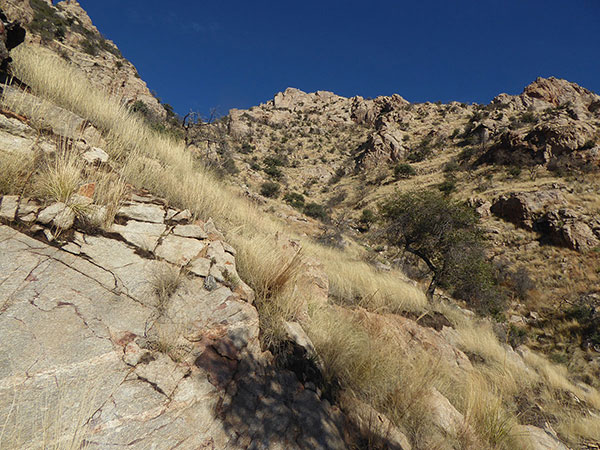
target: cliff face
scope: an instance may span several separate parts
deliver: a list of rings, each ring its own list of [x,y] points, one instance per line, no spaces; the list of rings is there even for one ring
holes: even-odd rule
[[[164,118],[166,114],[165,110],[151,93],[146,84],[140,77],[135,67],[123,57],[113,42],[104,38],[92,22],[87,13],[76,0],[64,0],[53,5],[50,0],[1,0],[0,6],[11,20],[17,20],[25,26],[28,32],[26,41],[47,47],[62,57],[79,67],[96,86],[124,99],[127,104],[132,104],[138,101],[142,101],[157,118]]]

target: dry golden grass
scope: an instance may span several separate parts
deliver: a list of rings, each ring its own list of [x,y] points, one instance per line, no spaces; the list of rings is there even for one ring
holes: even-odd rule
[[[47,158],[42,164],[41,170],[37,173],[33,184],[34,188],[33,192],[36,197],[45,199],[54,202],[68,203],[74,193],[76,193],[83,182],[83,164],[81,159],[77,157],[74,153],[64,148],[59,148],[56,153]]]
[[[156,267],[150,279],[150,284],[152,291],[156,296],[157,300],[156,307],[160,315],[164,313],[168,307],[169,300],[181,285],[183,279],[183,275],[180,269],[170,264],[165,263],[163,265]]]
[[[0,195],[20,195],[24,188],[24,184],[27,180],[34,167],[34,159],[33,154],[25,153],[24,154],[0,151]]]
[[[279,250],[273,237],[285,227],[216,179],[182,144],[150,130],[141,119],[128,113],[126,107],[117,100],[95,89],[72,67],[40,49],[22,46],[14,54],[16,75],[31,86],[34,92],[86,118],[102,131],[107,141],[107,150],[118,165],[119,179],[150,190],[168,200],[173,206],[190,209],[197,216],[214,218],[222,229],[227,230],[227,239],[236,246],[240,274],[256,291],[262,324],[274,342],[282,320],[299,319],[303,312],[302,300],[293,291],[297,261]],[[339,309],[317,307],[309,301],[307,307],[310,318],[306,327],[324,362],[326,378],[341,388],[351,390],[360,398],[386,413],[409,433],[418,449],[431,424],[424,390],[438,384],[444,393],[444,384],[455,382],[444,368],[424,354],[412,359],[399,358],[386,334],[373,333],[364,323]],[[527,361],[531,368],[526,368],[514,361],[498,341],[489,327],[464,318],[457,322],[461,348],[485,361],[475,366],[470,382],[455,386],[455,402],[479,437],[497,448],[521,448],[510,433],[517,419],[510,400],[520,390],[546,384],[546,401],[553,410],[560,407],[552,394],[559,390],[568,390],[598,408],[598,392],[585,393],[570,382],[565,373],[534,359]],[[396,272],[382,273],[361,261],[359,255],[320,246],[300,237],[305,253],[321,261],[330,280],[330,292],[340,303],[361,306],[380,312],[421,311],[428,308],[424,294]],[[589,434],[584,429],[589,420],[588,415],[565,410],[561,417],[565,437],[572,442]],[[111,193],[97,195],[118,205],[122,187]],[[56,189],[58,198],[71,189],[70,178],[66,176],[65,189]]]

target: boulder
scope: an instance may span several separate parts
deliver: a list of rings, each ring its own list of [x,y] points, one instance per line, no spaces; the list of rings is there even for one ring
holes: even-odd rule
[[[341,406],[348,419],[356,426],[363,437],[375,448],[383,448],[393,450],[411,450],[412,448],[408,439],[405,434],[400,431],[387,416],[377,411],[369,405],[359,400],[344,391],[340,400]]]
[[[536,221],[547,209],[566,204],[566,202],[560,191],[552,189],[534,192],[522,192],[503,195],[494,201],[490,209],[491,213],[514,224],[527,229],[533,229]]]
[[[97,147],[93,147],[83,153],[82,157],[87,163],[91,164],[95,164],[106,163],[109,159],[109,155],[105,151]]]
[[[530,450],[570,450],[567,446],[566,447],[550,429],[546,430],[530,425],[518,425],[515,433],[528,438],[530,442]]]

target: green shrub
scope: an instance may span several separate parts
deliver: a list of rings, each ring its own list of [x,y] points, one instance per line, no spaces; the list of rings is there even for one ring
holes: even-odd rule
[[[271,198],[277,198],[279,194],[280,190],[280,186],[278,183],[272,182],[266,182],[261,185],[260,192],[260,194],[266,197]]]
[[[517,166],[510,166],[508,169],[508,173],[510,177],[515,178],[517,178],[521,173],[521,167]]]
[[[324,206],[316,203],[312,202],[304,205],[304,212],[307,216],[324,221],[328,218],[327,212]]]
[[[438,188],[440,192],[441,192],[445,195],[449,195],[455,191],[456,189],[456,183],[455,179],[451,178],[448,178],[442,182],[437,185]]]
[[[283,198],[283,200],[291,206],[297,209],[301,209],[303,208],[305,204],[305,200],[303,195],[299,193],[294,192],[290,192],[285,194]]]
[[[80,45],[83,51],[88,54],[92,56],[96,56],[99,52],[99,48],[96,42],[93,41],[88,38],[86,38],[80,42]]]
[[[263,170],[266,174],[275,179],[279,180],[283,178],[283,174],[279,167],[275,166],[267,166],[263,168]]]
[[[376,215],[375,214],[372,210],[368,209],[363,209],[361,215],[359,219],[359,230],[362,231],[368,231],[373,223],[375,223],[376,219]]]
[[[240,153],[244,154],[248,154],[252,153],[255,149],[255,147],[251,145],[252,144],[246,142],[246,143],[243,144],[240,149]]]
[[[406,163],[398,163],[394,168],[394,176],[396,179],[405,178],[409,178],[417,174],[415,170],[410,164]]]

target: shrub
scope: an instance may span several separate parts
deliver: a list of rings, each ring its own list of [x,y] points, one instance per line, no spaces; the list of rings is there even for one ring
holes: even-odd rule
[[[456,159],[452,159],[446,163],[443,168],[443,172],[448,173],[452,173],[457,171],[460,167]]]
[[[593,148],[595,145],[595,141],[591,139],[589,140],[587,140],[580,148],[580,150],[587,150]]]
[[[524,123],[535,123],[537,122],[537,118],[535,114],[532,112],[526,112],[522,114],[520,120]]]
[[[88,54],[92,56],[96,56],[98,53],[99,48],[98,47],[97,43],[87,38],[86,38],[80,42],[80,45],[83,51]]]
[[[144,102],[140,100],[136,100],[135,102],[131,104],[130,109],[133,112],[139,114],[144,117],[147,118],[151,115],[149,108]]]
[[[283,178],[283,174],[281,170],[276,166],[267,166],[263,168],[263,170],[266,174],[275,179],[279,180]]]
[[[240,153],[244,154],[248,154],[252,153],[255,149],[256,148],[247,142],[243,144],[240,149]]]
[[[307,216],[324,221],[326,220],[328,216],[326,210],[324,206],[316,203],[312,202],[304,205],[304,212]]]
[[[509,166],[508,172],[509,176],[513,178],[517,178],[521,173],[521,168],[518,166],[511,166],[510,168]]]
[[[285,194],[283,200],[291,206],[297,209],[301,209],[303,208],[305,204],[305,200],[303,195],[299,193],[294,192],[290,192]]]
[[[359,230],[362,231],[368,231],[373,223],[376,221],[376,216],[374,212],[372,210],[368,209],[363,209],[361,215],[359,219],[359,225],[360,223]]]
[[[279,194],[280,190],[280,186],[278,183],[272,182],[266,182],[261,185],[260,192],[260,194],[266,197],[271,198],[277,198]]]
[[[263,163],[265,166],[270,167],[276,167],[287,166],[288,164],[288,160],[286,156],[281,156],[278,155],[274,156],[268,156],[264,158]]]
[[[456,189],[456,182],[454,178],[448,178],[442,182],[437,185],[438,188],[440,192],[447,196],[454,192]]]
[[[394,168],[394,176],[396,179],[405,178],[409,178],[417,174],[415,170],[410,164],[406,163],[398,163]]]

